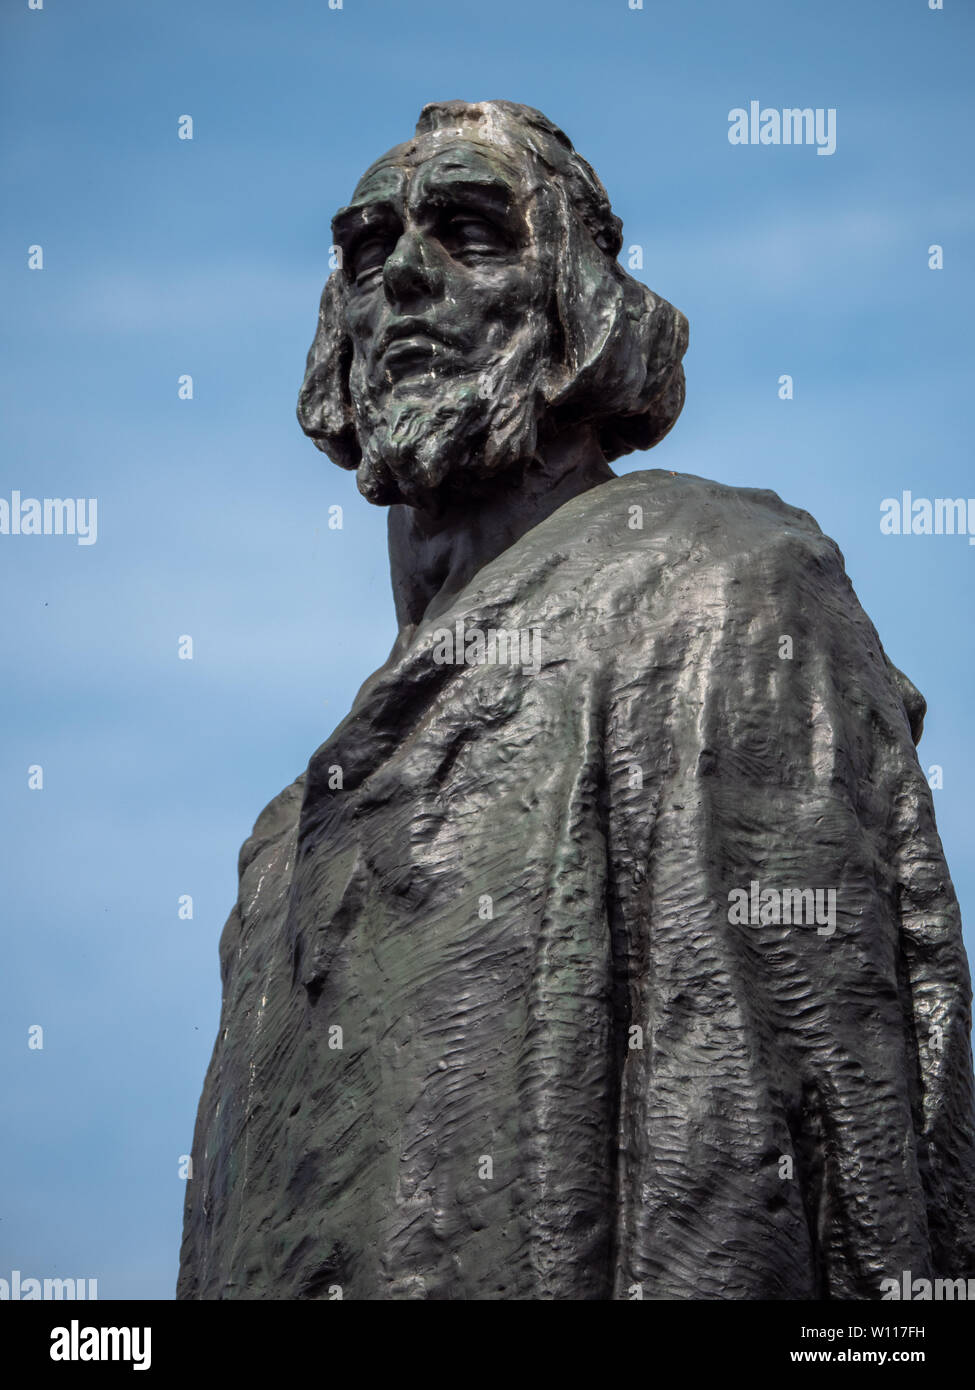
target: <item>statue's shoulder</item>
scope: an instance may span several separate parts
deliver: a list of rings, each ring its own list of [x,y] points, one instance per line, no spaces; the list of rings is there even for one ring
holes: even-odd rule
[[[306,776],[304,771],[296,780],[271,800],[258,816],[250,836],[243,842],[238,859],[238,871],[241,881],[255,859],[270,846],[287,839],[296,831],[303,798]]]
[[[257,818],[250,836],[244,842],[238,855],[238,898],[223,928],[220,940],[220,955],[223,980],[226,989],[235,963],[246,945],[260,935],[261,924],[280,914],[286,901],[294,859],[294,848],[307,774],[303,774],[271,800]]]
[[[574,500],[582,504],[577,520],[608,552],[634,556],[649,545],[659,557],[661,547],[669,552],[668,559],[677,564],[682,560],[749,563],[760,558],[773,565],[777,559],[793,565],[806,558],[843,567],[843,558],[835,542],[824,534],[811,514],[786,502],[772,490],[728,485],[694,475],[656,469],[623,474]]]

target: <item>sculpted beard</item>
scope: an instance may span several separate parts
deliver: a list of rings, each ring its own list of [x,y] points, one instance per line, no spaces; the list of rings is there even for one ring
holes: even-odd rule
[[[545,404],[541,383],[544,367],[536,333],[527,328],[477,371],[438,374],[419,383],[408,380],[398,384],[370,382],[364,364],[357,358],[351,366],[349,386],[363,456],[357,470],[358,488],[369,501],[379,504],[402,503],[427,507],[454,490],[469,495],[469,483],[494,476],[530,459],[535,452],[538,421]]]

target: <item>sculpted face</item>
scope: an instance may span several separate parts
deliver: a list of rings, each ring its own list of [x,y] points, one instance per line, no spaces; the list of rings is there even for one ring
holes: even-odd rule
[[[534,197],[524,162],[493,146],[453,133],[422,138],[393,150],[366,173],[349,204],[332,221],[336,244],[342,248],[346,291],[346,321],[352,345],[349,388],[363,450],[358,479],[365,494],[388,493],[393,481],[402,501],[428,506],[449,478],[468,485],[530,456],[534,447],[541,378],[548,361],[550,272],[541,260],[531,220]]]
[[[450,101],[424,106],[414,139],[393,149],[371,167],[333,221],[333,241],[342,249],[342,263],[326,281],[298,404],[300,426],[337,465],[356,470],[359,488],[371,502],[405,503],[432,511],[512,482],[564,430],[588,429],[605,460],[654,445],[670,429],[683,404],[687,322],[679,311],[627,274],[618,261],[623,229],[597,176],[562,131],[537,110],[506,101]]]

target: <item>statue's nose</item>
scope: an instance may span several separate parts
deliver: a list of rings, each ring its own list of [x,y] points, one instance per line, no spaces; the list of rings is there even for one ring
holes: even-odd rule
[[[384,265],[383,278],[387,296],[393,304],[401,304],[420,298],[428,298],[435,295],[441,278],[435,266],[431,263],[429,251],[420,235],[411,230],[403,233]]]

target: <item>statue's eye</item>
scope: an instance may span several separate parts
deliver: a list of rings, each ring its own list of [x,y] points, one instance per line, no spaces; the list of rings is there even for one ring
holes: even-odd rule
[[[492,254],[506,249],[507,241],[500,229],[487,219],[467,214],[454,214],[447,219],[442,232],[442,240],[447,249],[455,253]]]
[[[357,245],[352,257],[351,274],[356,284],[362,284],[382,269],[390,252],[390,248],[386,240],[381,238],[372,238]]]

